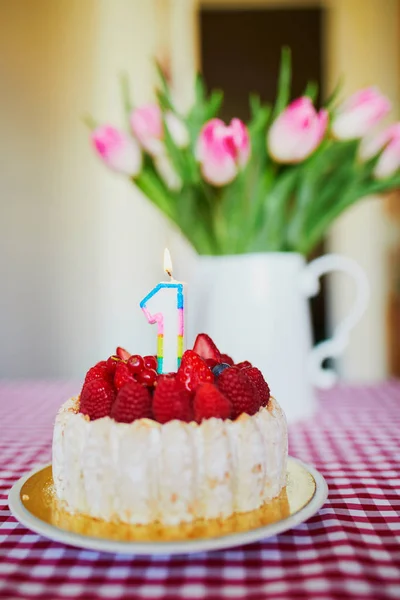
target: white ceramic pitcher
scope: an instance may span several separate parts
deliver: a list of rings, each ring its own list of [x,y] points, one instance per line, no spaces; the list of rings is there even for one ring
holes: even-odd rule
[[[354,261],[339,255],[325,255],[307,264],[303,256],[296,253],[282,253],[278,252],[216,257],[199,257],[196,270],[190,278],[189,334],[192,339],[197,332],[207,332],[222,351],[232,355],[235,361],[248,360],[261,369],[270,385],[271,391],[284,408],[289,421],[305,418],[313,412],[315,405],[314,386],[326,388],[334,384],[337,375],[331,370],[321,368],[325,358],[339,356],[345,349],[350,331],[365,311],[369,295],[369,286],[363,270]],[[310,312],[308,299],[319,292],[319,276],[335,270],[344,272],[353,277],[356,285],[356,298],[348,316],[337,328],[332,338],[319,344],[313,348]]]

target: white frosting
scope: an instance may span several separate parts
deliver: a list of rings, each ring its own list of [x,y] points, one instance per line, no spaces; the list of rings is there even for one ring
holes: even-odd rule
[[[144,524],[156,521],[172,525],[198,518],[227,517],[235,512],[246,512],[256,509],[278,495],[286,484],[287,438],[286,418],[275,399],[271,398],[268,409],[263,407],[255,416],[243,414],[235,421],[212,418],[200,424],[172,421],[163,425],[147,419],[141,419],[129,424],[119,423],[108,417],[89,422],[76,409],[76,399],[68,400],[61,408],[56,418],[53,440],[53,476],[57,496],[69,512],[82,513],[107,520],[119,520],[134,524]]]

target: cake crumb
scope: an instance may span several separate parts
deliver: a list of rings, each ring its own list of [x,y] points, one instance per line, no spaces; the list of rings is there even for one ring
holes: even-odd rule
[[[261,472],[262,466],[261,468],[261,464],[257,464],[255,465],[254,465],[252,469],[252,473],[257,473]]]
[[[171,496],[171,502],[174,503],[178,500],[178,495],[174,493]]]

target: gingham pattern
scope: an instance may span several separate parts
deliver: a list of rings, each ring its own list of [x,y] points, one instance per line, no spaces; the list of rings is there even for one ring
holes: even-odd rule
[[[343,598],[370,599],[400,598],[400,548],[399,490],[400,383],[390,382],[380,385],[361,388],[339,387],[322,395],[319,413],[313,420],[292,427],[290,434],[290,453],[316,466],[325,476],[330,487],[329,500],[316,516],[294,529],[266,541],[225,551],[185,556],[135,557],[108,554],[76,549],[52,542],[26,530],[9,515],[7,493],[12,484],[27,471],[49,461],[53,418],[58,407],[65,398],[75,393],[78,386],[58,383],[12,383],[0,385],[0,598],[81,599],[151,598],[259,599]]]

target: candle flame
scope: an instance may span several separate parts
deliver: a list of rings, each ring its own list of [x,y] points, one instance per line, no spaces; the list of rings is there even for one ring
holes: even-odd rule
[[[172,274],[173,270],[171,256],[169,251],[168,248],[165,248],[164,253],[164,270],[172,279]]]

